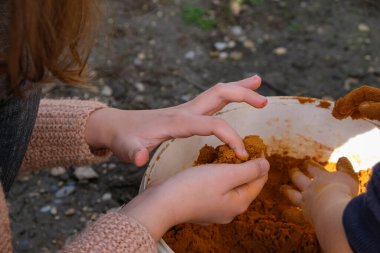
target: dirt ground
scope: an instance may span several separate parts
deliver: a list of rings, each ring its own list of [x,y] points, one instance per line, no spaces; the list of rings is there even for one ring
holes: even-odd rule
[[[144,109],[165,107],[185,102],[216,83],[237,80],[258,73],[265,80],[259,91],[264,95],[298,95],[334,99],[363,84],[380,87],[380,6],[369,1],[343,0],[303,0],[245,0],[239,14],[232,13],[227,0],[192,1],[168,0],[114,0],[105,2],[96,47],[90,60],[94,77],[94,87],[85,91],[56,85],[46,89],[46,97],[67,97],[96,98],[118,108],[133,109]],[[108,162],[93,167],[99,177],[85,181],[79,181],[73,172],[75,168],[64,168],[20,176],[13,188],[9,197],[15,252],[54,252],[59,249],[66,239],[81,230],[86,224],[107,210],[128,202],[137,192],[144,169],[121,163],[115,157]]]

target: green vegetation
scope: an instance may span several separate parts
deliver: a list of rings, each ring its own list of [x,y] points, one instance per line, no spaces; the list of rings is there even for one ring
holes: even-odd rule
[[[208,30],[216,27],[216,21],[213,19],[207,17],[207,10],[206,10],[202,8],[190,5],[186,5],[182,10],[181,15],[182,13],[182,18],[186,23],[190,24],[194,24],[198,26],[203,29]]]

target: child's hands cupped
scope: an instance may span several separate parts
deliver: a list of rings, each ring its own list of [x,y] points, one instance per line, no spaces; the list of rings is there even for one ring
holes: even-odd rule
[[[135,163],[138,167],[144,165],[149,159],[149,152],[156,147],[163,141],[173,138],[182,138],[197,135],[203,136],[214,135],[232,148],[239,157],[244,158],[248,156],[244,147],[243,141],[237,132],[223,120],[217,117],[211,116],[216,112],[220,110],[229,103],[234,102],[245,102],[257,108],[263,108],[267,103],[267,99],[254,91],[261,85],[261,77],[255,76],[240,81],[223,84],[218,84],[201,94],[194,99],[186,103],[173,107],[154,110],[128,111],[109,108],[101,109],[93,112],[87,122],[85,134],[87,142],[92,148],[109,148],[117,156],[122,160]]]
[[[161,183],[154,184],[130,202],[119,211],[134,218],[146,227],[157,242],[167,230],[171,227],[178,224],[188,222],[201,224],[216,223],[228,223],[232,221],[234,217],[242,213],[246,210],[262,189],[268,178],[269,164],[267,160],[262,158],[239,164],[214,164],[204,165],[187,169]]]

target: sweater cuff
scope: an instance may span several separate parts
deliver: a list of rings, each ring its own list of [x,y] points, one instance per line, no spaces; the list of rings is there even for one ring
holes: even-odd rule
[[[23,170],[29,170],[43,168],[49,168],[57,166],[72,166],[85,165],[103,162],[111,156],[111,151],[107,149],[95,150],[94,152],[87,143],[85,139],[85,129],[87,121],[91,113],[99,109],[107,107],[106,105],[96,101],[66,100],[55,100],[45,99],[41,101],[31,140],[22,166]]]
[[[366,207],[365,200],[365,193],[351,200],[345,209],[343,215],[343,224],[347,239],[351,247],[354,252],[380,252],[379,230],[380,224],[370,210]]]
[[[62,249],[61,253],[85,253],[89,252],[106,253],[112,252],[115,253],[129,253],[133,252],[150,253],[157,252],[155,243],[145,227],[132,218],[117,212],[109,212],[101,217],[78,236],[70,243],[69,243]]]

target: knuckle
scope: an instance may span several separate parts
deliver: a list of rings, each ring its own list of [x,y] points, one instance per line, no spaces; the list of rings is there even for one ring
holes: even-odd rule
[[[224,83],[216,83],[218,84],[214,85],[213,89],[215,93],[216,92],[218,94],[222,94],[226,88],[226,84]]]

